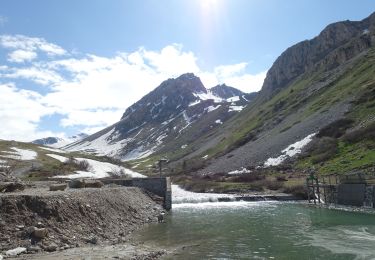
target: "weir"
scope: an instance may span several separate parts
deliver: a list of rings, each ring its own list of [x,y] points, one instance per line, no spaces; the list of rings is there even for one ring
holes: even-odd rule
[[[360,207],[375,208],[375,176],[358,172],[356,173],[341,175],[331,175],[323,176],[319,178],[312,173],[306,180],[306,184],[308,191],[308,199],[309,203],[320,204],[318,203],[330,204],[334,204]]]
[[[171,181],[169,177],[156,177],[154,178],[143,178],[121,179],[102,179],[101,181],[105,184],[111,184],[111,183],[123,186],[132,187],[136,187],[141,188],[145,190],[163,198],[163,206],[167,211],[171,210],[172,206],[172,198]]]

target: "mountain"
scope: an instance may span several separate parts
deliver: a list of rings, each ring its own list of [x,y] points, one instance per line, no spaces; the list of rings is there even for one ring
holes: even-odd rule
[[[223,84],[207,90],[196,76],[190,73],[185,74],[175,79],[169,79],[139,101],[127,109],[119,122],[68,147],[69,150],[78,150],[113,156],[132,161],[133,166],[139,171],[150,172],[150,168],[160,157],[166,157],[170,160],[166,170],[169,175],[187,176],[185,175],[206,176],[246,168],[251,170],[277,164],[289,158],[294,154],[303,153],[293,162],[292,169],[304,171],[310,168],[322,173],[347,172],[357,170],[365,171],[375,167],[374,139],[375,85],[375,13],[361,21],[344,21],[329,25],[315,38],[298,43],[284,51],[276,60],[268,71],[260,92],[255,94],[244,94]]]
[[[190,72],[173,79],[169,79],[163,82],[156,88],[126,110],[119,122],[74,144],[66,146],[65,149],[72,151],[82,151],[94,153],[100,155],[108,155],[127,160],[143,158],[152,154],[174,152],[175,148],[185,149],[188,144],[214,128],[219,128],[223,123],[243,109],[254,97],[254,95],[248,95],[232,87],[221,85],[208,90],[204,87],[200,79]]]
[[[67,145],[81,140],[88,136],[87,134],[83,133],[79,133],[79,134],[66,138],[52,137],[48,137],[34,140],[32,143],[40,145],[48,146],[56,148],[60,148]]]
[[[290,149],[295,149],[294,144],[317,132],[318,136],[311,139],[315,142],[321,141],[319,134],[321,130],[327,127],[335,128],[342,122],[351,121],[343,133],[343,137],[328,136],[329,141],[322,142],[322,146],[332,142],[332,157],[325,156],[328,148],[321,148],[319,156],[325,160],[316,159],[318,155],[309,156],[297,162],[296,167],[312,168],[323,173],[333,173],[369,169],[375,166],[368,156],[374,156],[372,150],[373,145],[369,139],[362,138],[358,143],[348,143],[344,136],[359,131],[371,131],[375,113],[375,13],[361,21],[344,21],[329,25],[315,38],[298,43],[284,51],[276,60],[268,72],[261,90],[255,99],[246,108],[220,128],[209,133],[209,140],[204,138],[194,141],[191,146],[202,147],[188,157],[171,163],[171,167],[174,171],[200,174],[225,173],[236,169],[262,167],[269,158],[278,158],[286,153],[285,149],[291,145]],[[350,149],[360,152],[361,159],[353,159]]]

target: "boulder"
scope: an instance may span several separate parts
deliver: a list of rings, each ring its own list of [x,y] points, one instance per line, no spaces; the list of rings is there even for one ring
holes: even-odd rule
[[[50,191],[63,191],[67,188],[67,184],[55,184],[50,186]]]
[[[85,183],[85,187],[88,188],[100,188],[104,186],[103,182],[102,182],[98,180],[86,180]]]
[[[81,179],[73,179],[75,180],[71,180],[69,183],[69,188],[84,188],[85,186],[85,181]]]
[[[52,243],[49,243],[43,246],[43,249],[48,252],[52,252],[56,251],[58,247],[55,243],[51,242]]]
[[[48,234],[48,230],[45,228],[35,228],[32,234],[32,236],[38,239],[42,239],[46,237]]]
[[[0,192],[6,192],[23,191],[25,189],[25,185],[23,183],[17,182],[0,182]]]

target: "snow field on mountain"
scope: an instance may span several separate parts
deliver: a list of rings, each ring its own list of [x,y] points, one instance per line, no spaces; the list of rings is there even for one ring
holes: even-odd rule
[[[106,162],[102,162],[95,160],[84,158],[75,158],[78,162],[83,161],[87,161],[89,164],[89,171],[78,171],[77,170],[75,174],[55,176],[57,178],[72,178],[70,179],[79,178],[102,178],[110,176],[110,173],[118,173],[123,172],[131,177],[140,178],[147,177],[143,175],[128,169],[124,167],[113,164]],[[65,162],[69,158],[54,154],[47,154],[47,155],[61,162]]]
[[[279,165],[288,158],[291,157],[295,156],[297,154],[301,153],[303,147],[304,147],[309,143],[313,140],[312,139],[316,134],[317,133],[313,133],[298,141],[293,144],[289,145],[288,147],[281,151],[281,155],[275,158],[270,158],[264,163],[264,167],[275,166]]]
[[[12,150],[14,150],[14,152],[8,151],[2,151],[2,153],[6,153],[6,155],[2,154],[0,156],[6,158],[18,160],[32,160],[36,159],[37,155],[38,155],[37,152],[30,150],[17,148],[15,147],[11,147]]]

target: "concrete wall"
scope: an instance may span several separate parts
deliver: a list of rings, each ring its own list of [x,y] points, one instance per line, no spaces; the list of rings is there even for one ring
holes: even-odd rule
[[[164,205],[163,205],[166,210],[170,210],[172,208],[171,189],[171,182],[169,177],[163,177],[161,178],[135,178],[127,180],[121,179],[105,179],[101,181],[106,184],[114,183],[118,185],[126,186],[131,187],[138,187],[146,190],[159,196],[164,198]]]
[[[359,206],[364,206],[366,185],[364,184],[339,184],[338,187],[338,196],[337,194],[338,200],[338,204],[344,205]]]

